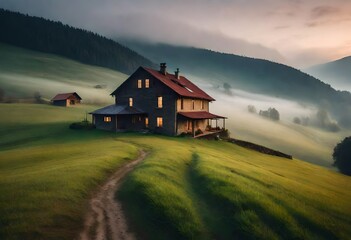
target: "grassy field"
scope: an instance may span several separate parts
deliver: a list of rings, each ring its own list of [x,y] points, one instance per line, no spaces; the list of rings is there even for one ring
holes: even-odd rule
[[[79,233],[89,194],[107,177],[110,172],[124,162],[135,157],[138,149],[143,148],[150,152],[146,160],[141,164],[127,177],[118,196],[124,203],[130,224],[141,239],[323,239],[346,239],[351,237],[351,191],[351,179],[338,173],[298,160],[290,160],[264,155],[224,142],[134,134],[116,134],[98,131],[77,131],[68,129],[68,123],[83,120],[86,111],[94,107],[63,108],[44,105],[14,104],[0,104],[0,131],[1,135],[0,148],[0,239],[72,239]]]
[[[229,143],[169,138],[137,136],[127,137],[117,137],[152,150],[152,154],[128,177],[120,193],[120,199],[125,202],[132,224],[142,239],[349,239],[351,235],[351,205],[350,178],[323,168],[298,160],[291,160],[259,154]]]
[[[77,92],[83,99],[87,103],[110,103],[114,100],[108,95],[128,77],[125,74],[104,68],[82,64],[72,60],[57,56],[19,48],[0,43],[0,86],[5,92],[5,97],[18,98],[32,98],[35,92],[39,92],[44,98],[51,99],[58,93],[71,92]],[[103,88],[95,88],[96,85],[99,85]]]
[[[42,105],[16,104],[0,104],[0,164],[0,239],[72,239],[77,235],[82,224],[82,218],[86,210],[87,198],[91,193],[109,174],[113,170],[125,162],[136,157],[138,149],[134,145],[127,143],[113,140],[113,135],[97,131],[75,131],[68,128],[70,122],[81,121],[89,108],[65,108]]]

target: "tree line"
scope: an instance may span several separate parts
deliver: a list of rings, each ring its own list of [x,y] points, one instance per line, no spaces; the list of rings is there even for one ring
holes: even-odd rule
[[[57,22],[38,17],[34,17],[2,9],[0,9],[0,41],[9,44],[37,51],[59,55],[65,57],[87,64],[110,68],[128,74],[132,73],[140,66],[156,67],[150,60],[149,60],[128,48],[123,46],[116,42],[92,32],[76,28]]]

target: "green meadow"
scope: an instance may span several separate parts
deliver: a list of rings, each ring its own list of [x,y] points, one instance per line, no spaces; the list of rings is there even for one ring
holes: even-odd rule
[[[1,135],[0,148],[0,239],[74,239],[80,231],[89,196],[113,171],[127,161],[136,157],[139,148],[147,150],[149,155],[126,179],[117,195],[124,205],[130,227],[142,239],[347,239],[351,237],[351,191],[351,178],[333,171],[295,159],[291,160],[265,155],[222,141],[212,141],[129,133],[117,134],[95,130],[81,131],[68,129],[69,123],[83,120],[86,112],[94,108],[90,106],[67,108],[45,105],[23,104],[0,104],[0,131]]]

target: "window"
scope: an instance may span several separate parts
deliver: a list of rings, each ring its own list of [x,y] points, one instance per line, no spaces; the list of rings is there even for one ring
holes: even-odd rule
[[[162,108],[163,106],[163,98],[162,97],[158,97],[157,106],[158,108]]]
[[[204,102],[205,101],[201,100],[201,109],[204,109]]]
[[[142,88],[142,80],[138,80],[137,85],[137,86],[139,89]]]
[[[104,118],[104,122],[111,122],[111,117],[105,116]]]
[[[157,117],[157,127],[163,127],[163,118],[161,117]]]
[[[182,97],[181,99],[181,110],[185,109],[184,108],[184,101]]]
[[[149,127],[149,121],[148,117],[145,117],[145,127]]]
[[[129,98],[129,106],[132,107],[133,105],[133,98]]]
[[[195,107],[195,102],[196,101],[192,100],[192,108],[194,111]]]
[[[145,88],[149,88],[149,79],[145,79]]]

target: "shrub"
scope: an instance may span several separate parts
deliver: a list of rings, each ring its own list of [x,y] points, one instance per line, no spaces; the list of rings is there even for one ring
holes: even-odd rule
[[[257,111],[256,109],[255,106],[251,105],[248,105],[248,112],[251,113],[255,113],[256,115]]]
[[[265,110],[260,110],[259,115],[261,115],[261,116],[269,118],[273,120],[278,121],[280,120],[280,115],[278,111],[274,108],[269,108],[268,110],[264,111]]]
[[[203,133],[201,129],[197,129],[195,132],[195,136],[199,135]]]
[[[351,135],[350,137],[346,137],[342,142],[338,143],[334,149],[333,155],[334,163],[333,165],[337,167],[340,171],[342,173],[351,176]]]
[[[77,122],[70,124],[69,128],[71,129],[78,130],[90,130],[95,129],[95,126],[91,123],[88,121],[85,120],[81,122]]]

